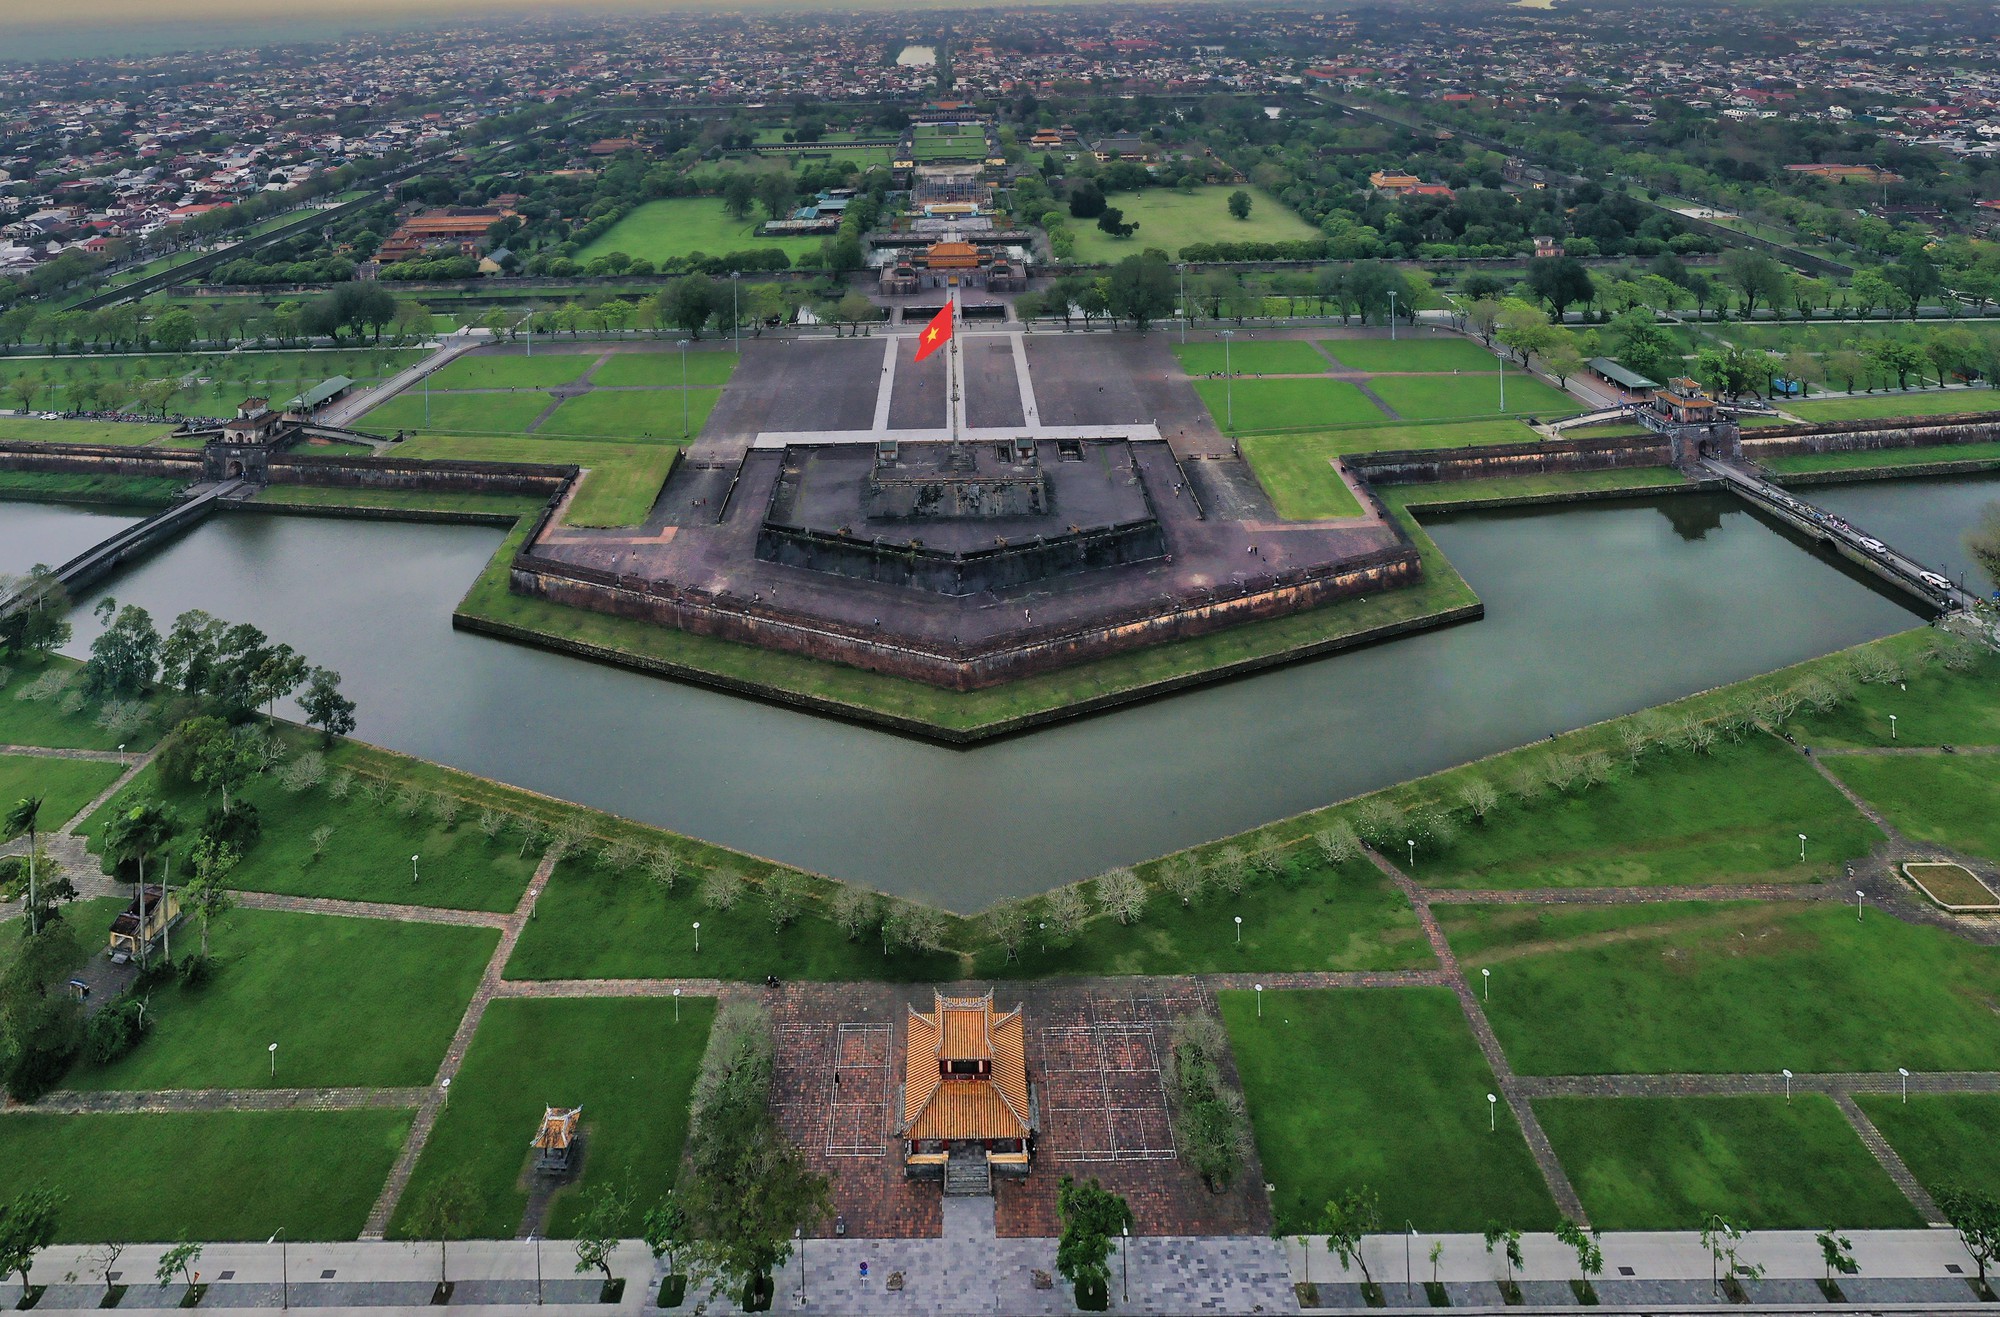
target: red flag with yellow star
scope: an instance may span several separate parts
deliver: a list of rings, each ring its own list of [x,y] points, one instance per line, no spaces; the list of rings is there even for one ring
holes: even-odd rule
[[[919,337],[919,346],[914,361],[920,363],[949,340],[952,336],[954,323],[953,305],[949,300],[930,321]]]

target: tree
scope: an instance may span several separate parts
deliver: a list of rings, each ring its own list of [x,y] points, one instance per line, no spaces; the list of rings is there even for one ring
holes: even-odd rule
[[[1830,1228],[1814,1236],[1821,1250],[1826,1270],[1823,1286],[1829,1290],[1833,1285],[1834,1272],[1844,1275],[1854,1275],[1861,1269],[1852,1254],[1852,1240]]]
[[[1754,315],[1758,303],[1763,300],[1775,306],[1786,290],[1787,274],[1772,258],[1759,251],[1745,248],[1731,248],[1723,258],[1723,276],[1736,287],[1742,298],[1745,317]]]
[[[774,931],[779,931],[798,919],[803,912],[808,898],[808,892],[803,875],[789,869],[781,869],[770,876],[763,884],[763,892]]]
[[[104,832],[103,839],[106,856],[113,861],[114,871],[130,861],[136,868],[135,881],[143,891],[147,862],[169,843],[179,831],[179,817],[168,807],[157,800],[140,800],[111,820]]]
[[[226,627],[226,623],[199,609],[179,614],[163,643],[160,654],[162,681],[190,695],[204,694],[211,689]]]
[[[1107,205],[1096,217],[1096,227],[1101,231],[1115,238],[1127,238],[1135,234],[1140,226],[1137,222],[1125,222],[1122,209]]]
[[[35,1255],[52,1244],[57,1236],[62,1200],[53,1190],[43,1187],[23,1191],[0,1209],[0,1274],[19,1274],[24,1296],[32,1290],[30,1272]]]
[[[1574,344],[1566,337],[1560,337],[1541,352],[1542,368],[1558,380],[1558,384],[1566,387],[1567,379],[1582,369],[1585,362]]]
[[[716,293],[712,280],[700,275],[687,275],[673,281],[662,293],[664,318],[669,324],[679,327],[693,339],[699,340],[701,330],[715,310]]]
[[[1990,580],[2000,584],[2000,501],[1986,506],[1977,525],[1965,534],[1965,544],[1968,552]]]
[[[5,838],[10,841],[23,835],[29,838],[27,857],[29,888],[26,910],[26,923],[31,937],[38,929],[41,905],[37,884],[37,859],[39,815],[45,799],[40,796],[31,796],[19,800],[6,817],[4,824]]]
[[[1521,1246],[1522,1234],[1520,1230],[1504,1226],[1490,1220],[1483,1232],[1485,1248],[1489,1256],[1500,1248],[1506,1268],[1505,1287],[1511,1293],[1515,1284],[1514,1279],[1515,1271],[1524,1264]]]
[[[1663,381],[1681,372],[1681,346],[1656,321],[1652,315],[1642,311],[1632,311],[1619,316],[1612,324],[1610,332],[1618,360],[1630,369],[1657,381]]]
[[[415,1201],[409,1222],[410,1237],[419,1241],[437,1241],[440,1252],[439,1290],[447,1285],[447,1244],[449,1240],[466,1238],[472,1228],[477,1196],[468,1173],[460,1167],[450,1171],[428,1185]]]
[[[1896,296],[1896,288],[1878,273],[1868,270],[1860,270],[1851,278],[1848,288],[1848,293],[1858,311],[1864,319],[1877,307],[1887,308]]]
[[[164,1286],[171,1284],[176,1276],[180,1277],[188,1290],[192,1292],[199,1273],[193,1269],[199,1264],[204,1248],[200,1243],[189,1241],[184,1237],[163,1252],[157,1263],[155,1277],[158,1284]]]
[[[1541,353],[1553,344],[1558,332],[1541,310],[1530,303],[1516,299],[1508,299],[1500,308],[1496,335],[1501,343],[1514,351],[1525,366],[1531,355]]]
[[[230,789],[248,779],[256,769],[256,759],[245,740],[216,718],[197,718],[182,724],[177,736],[195,738],[188,749],[191,771],[189,777],[195,784],[221,791],[223,813],[231,812]]]
[[[0,582],[0,594],[12,594],[16,600],[12,609],[0,616],[0,653],[42,659],[69,642],[73,631],[67,617],[70,606],[68,595],[52,569],[44,564],[37,564],[23,577]]]
[[[99,620],[107,623],[104,631],[92,641],[83,673],[85,691],[93,698],[141,696],[157,678],[161,640],[146,609],[133,605],[118,607],[114,598],[106,597],[93,610]]]
[[[1365,1236],[1376,1231],[1379,1225],[1379,1205],[1377,1196],[1372,1189],[1363,1186],[1350,1188],[1338,1199],[1329,1201],[1325,1206],[1321,1221],[1321,1232],[1327,1236],[1327,1248],[1338,1256],[1344,1269],[1357,1264],[1362,1271],[1365,1287],[1374,1284],[1361,1247]]]
[[[1175,1020],[1162,1078],[1175,1115],[1175,1134],[1183,1156],[1214,1193],[1225,1190],[1241,1166],[1249,1139],[1249,1126],[1240,1093],[1225,1081],[1222,1064],[1227,1039],[1218,1020],[1206,1014],[1190,1014]]]
[[[1746,1231],[1719,1214],[1711,1213],[1704,1220],[1700,1235],[1701,1243],[1712,1257],[1712,1288],[1718,1290],[1725,1286],[1735,1290],[1743,1279],[1759,1279],[1763,1273],[1763,1267],[1742,1262],[1737,1251]]]
[[[630,1214],[632,1205],[629,1196],[609,1185],[601,1185],[590,1195],[586,1209],[578,1225],[578,1235],[574,1243],[579,1273],[595,1270],[602,1271],[606,1290],[615,1280],[610,1263],[621,1236],[623,1222]]]
[[[1581,1275],[1580,1288],[1583,1294],[1593,1293],[1593,1278],[1603,1271],[1604,1261],[1597,1231],[1588,1229],[1564,1215],[1560,1220],[1555,1231],[1556,1238],[1570,1247],[1576,1254]]]
[[[1228,211],[1233,218],[1239,221],[1247,221],[1251,212],[1253,199],[1246,191],[1238,190],[1232,193],[1227,200]]]
[[[1104,910],[1118,919],[1120,924],[1128,925],[1136,921],[1142,913],[1148,893],[1145,884],[1129,868],[1116,868],[1095,879],[1097,899]]]
[[[186,353],[192,346],[197,336],[197,325],[193,315],[185,310],[177,308],[165,312],[155,317],[150,325],[150,336],[164,351],[174,354]]]
[[[322,666],[312,670],[300,703],[308,725],[321,728],[324,746],[331,748],[336,738],[351,733],[356,727],[356,704],[339,693],[340,675]]]
[[[1886,373],[1895,373],[1899,390],[1909,388],[1909,374],[1922,370],[1926,360],[1922,351],[1916,344],[1897,338],[1886,338],[1873,341],[1866,346],[1865,355]]]
[[[1975,1260],[1979,1285],[1982,1290],[1987,1287],[1987,1266],[2000,1252],[2000,1198],[1985,1190],[1946,1184],[1934,1194],[1935,1201],[1948,1222],[1957,1233],[1965,1250]]]
[[[1095,183],[1086,181],[1075,186],[1070,190],[1068,208],[1071,216],[1080,219],[1092,219],[1102,214],[1106,206],[1104,194]]]
[[[1149,252],[1126,257],[1113,267],[1107,286],[1107,299],[1112,315],[1132,320],[1138,332],[1145,332],[1150,321],[1170,315],[1175,305],[1176,290],[1173,268],[1164,258]]]
[[[234,847],[213,837],[202,837],[195,844],[191,858],[195,872],[194,877],[182,890],[183,903],[194,912],[200,924],[202,957],[208,957],[211,923],[232,909],[236,903],[233,891],[223,883],[240,858]]]
[[[1942,281],[1935,266],[1928,257],[1919,252],[1887,268],[1884,272],[1886,280],[1897,296],[1910,319],[1915,320],[1922,304],[1942,291]]]
[[[662,1201],[647,1211],[644,1221],[642,1237],[656,1259],[666,1256],[669,1276],[679,1274],[677,1252],[686,1243],[687,1218],[674,1191],[670,1188]]]
[[[1133,1216],[1125,1199],[1104,1189],[1095,1178],[1080,1182],[1065,1174],[1058,1186],[1057,1204],[1061,1227],[1056,1257],[1056,1271],[1073,1284],[1078,1308],[1102,1311],[1108,1298],[1109,1260],[1116,1239],[1133,1224]]]
[[[1527,283],[1531,292],[1548,305],[1555,319],[1561,321],[1569,305],[1592,300],[1596,289],[1587,268],[1574,256],[1537,258],[1530,263]]]

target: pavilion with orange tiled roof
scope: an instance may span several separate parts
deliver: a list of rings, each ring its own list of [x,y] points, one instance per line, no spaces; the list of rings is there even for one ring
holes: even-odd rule
[[[907,1176],[949,1176],[954,1162],[973,1163],[982,1179],[994,1172],[1026,1174],[1032,1155],[1037,1123],[1032,1087],[1026,1068],[1024,1026],[1020,1010],[996,1014],[991,991],[980,997],[949,997],[935,991],[933,1012],[925,1013],[910,1007],[907,1022],[906,1072],[900,1134],[904,1141]]]

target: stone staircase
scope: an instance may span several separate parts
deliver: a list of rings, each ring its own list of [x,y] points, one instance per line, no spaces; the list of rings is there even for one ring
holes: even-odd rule
[[[991,1173],[988,1164],[983,1157],[971,1158],[952,1157],[946,1164],[944,1190],[945,1196],[966,1197],[990,1197],[992,1193]]]

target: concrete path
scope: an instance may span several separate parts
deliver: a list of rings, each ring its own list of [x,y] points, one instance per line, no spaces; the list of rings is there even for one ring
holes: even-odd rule
[[[321,410],[315,417],[316,424],[346,428],[367,412],[412,387],[459,357],[487,343],[491,337],[489,331],[465,329],[439,338],[437,346],[431,354],[369,390],[357,391]]]
[[[1025,425],[1030,432],[1037,430],[1041,424],[1026,353],[1024,334],[1016,333],[1011,336],[1010,344],[1013,357]]]
[[[897,368],[899,343],[898,336],[888,336],[884,342],[884,363],[873,414],[872,431],[877,432],[888,432],[890,408]]]
[[[159,754],[157,747],[142,754],[127,755],[128,768],[100,794],[54,831],[43,833],[38,840],[45,851],[62,868],[76,886],[79,900],[127,894],[128,887],[105,874],[98,858],[89,851],[83,838],[75,830],[121,791]],[[0,922],[21,916],[25,908],[25,897],[0,904]],[[27,853],[26,836],[0,846],[0,857]],[[100,752],[77,751],[65,753],[61,757],[100,759]],[[111,760],[120,758],[119,752],[108,752]]]

